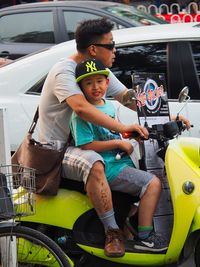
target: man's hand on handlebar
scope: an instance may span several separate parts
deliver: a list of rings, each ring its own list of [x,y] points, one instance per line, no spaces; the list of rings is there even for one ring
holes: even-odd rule
[[[182,121],[185,125],[187,130],[188,130],[192,127],[189,120],[187,119],[182,115],[178,115],[178,120]],[[177,116],[172,115],[171,118],[171,120],[175,121],[176,119],[177,121]]]

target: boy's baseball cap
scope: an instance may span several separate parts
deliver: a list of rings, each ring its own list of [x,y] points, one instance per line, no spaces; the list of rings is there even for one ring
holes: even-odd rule
[[[105,67],[101,61],[94,59],[91,59],[83,61],[76,66],[75,74],[76,78],[76,82],[80,82],[83,79],[89,76],[97,74],[101,74],[107,76],[109,75],[109,70],[105,68]]]

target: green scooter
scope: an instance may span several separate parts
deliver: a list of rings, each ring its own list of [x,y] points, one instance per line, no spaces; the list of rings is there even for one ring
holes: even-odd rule
[[[138,251],[134,246],[134,239],[125,241],[126,252],[124,256],[120,258],[109,258],[104,255],[104,231],[94,209],[87,196],[84,192],[81,183],[74,184],[69,182],[61,188],[56,196],[49,196],[35,195],[36,201],[36,214],[32,216],[22,218],[22,225],[37,229],[50,237],[59,245],[72,261],[71,266],[83,267],[98,266],[120,267],[141,266],[176,266],[193,254],[196,267],[200,267],[200,139],[189,137],[179,137],[186,127],[177,118],[177,121],[160,124],[155,124],[148,128],[150,135],[150,140],[157,140],[157,147],[155,156],[164,163],[164,168],[160,169],[163,187],[162,193],[154,218],[154,226],[155,230],[161,232],[169,241],[168,249],[164,252],[157,253]],[[118,192],[113,192],[113,201],[118,224],[122,226],[127,218],[128,211],[132,202],[132,197],[126,195]],[[137,215],[128,220],[134,230]],[[187,96],[188,90],[183,90],[179,96],[183,101]]]

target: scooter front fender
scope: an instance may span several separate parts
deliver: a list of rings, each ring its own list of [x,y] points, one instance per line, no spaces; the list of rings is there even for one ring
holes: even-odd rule
[[[57,196],[47,196],[39,195],[35,194],[35,211],[36,209],[35,215],[22,218],[21,220],[24,221],[39,223],[66,228],[68,229],[72,229],[75,222],[78,218],[80,216],[87,211],[92,208],[92,206],[87,196],[78,192],[70,190],[64,189],[59,189]]]

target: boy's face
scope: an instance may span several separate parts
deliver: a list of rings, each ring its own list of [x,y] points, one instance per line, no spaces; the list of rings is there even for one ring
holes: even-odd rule
[[[100,74],[96,74],[87,77],[83,79],[80,83],[81,88],[86,98],[90,103],[94,105],[98,105],[101,101],[102,97],[105,95],[109,82],[108,78],[104,75]]]

